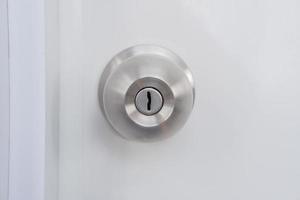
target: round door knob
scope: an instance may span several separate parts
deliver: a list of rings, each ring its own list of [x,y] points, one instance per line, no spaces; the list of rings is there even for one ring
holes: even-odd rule
[[[107,120],[120,136],[126,139],[131,140],[147,142],[156,141],[169,137],[179,130],[185,123],[193,107],[194,101],[194,87],[192,75],[186,64],[174,53],[169,50],[162,47],[151,45],[139,45],[124,50],[112,58],[105,68],[100,79],[99,90],[99,101],[103,114]]]

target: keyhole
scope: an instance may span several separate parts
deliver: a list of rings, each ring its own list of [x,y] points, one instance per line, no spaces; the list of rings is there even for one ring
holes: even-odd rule
[[[136,96],[135,97],[135,105],[138,111],[145,115],[153,115],[160,111],[163,105],[163,100],[161,95],[159,91],[153,88],[145,88],[141,90],[140,90]]]
[[[147,100],[148,98],[147,106],[147,110],[150,111],[151,111],[151,92],[147,91]]]

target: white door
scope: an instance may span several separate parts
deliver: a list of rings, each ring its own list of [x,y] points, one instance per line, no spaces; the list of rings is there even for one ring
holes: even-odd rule
[[[53,1],[47,0],[45,4],[46,12],[46,85],[46,155],[45,198],[51,200],[163,200],[168,199],[181,200],[185,199],[192,200],[206,199],[211,200],[255,200],[296,200],[300,199],[300,38],[300,2],[296,0],[233,0],[229,1],[215,0],[110,0],[67,0]],[[97,93],[101,74],[105,66],[114,55],[124,49],[137,44],[157,44],[172,50],[184,60],[192,71],[195,82],[196,99],[191,116],[183,128],[174,136],[166,140],[154,143],[141,143],[124,140],[116,134],[105,119],[100,110]]]

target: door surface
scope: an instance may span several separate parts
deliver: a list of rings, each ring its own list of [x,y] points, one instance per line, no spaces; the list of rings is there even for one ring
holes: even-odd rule
[[[48,161],[54,165],[51,173],[57,176],[57,196],[59,200],[100,200],[163,200],[168,199],[181,200],[185,199],[192,200],[206,199],[211,200],[267,200],[300,200],[300,78],[300,2],[296,0],[233,0],[229,1],[215,0],[154,0],[150,1],[122,0],[62,0],[47,11],[57,13],[57,20],[52,20],[47,26],[57,31],[49,30],[47,37],[49,53],[57,54],[57,63],[48,62],[48,98],[56,99],[54,105],[49,105],[47,109],[57,121],[52,125],[58,129],[48,133],[57,141],[48,144],[48,148],[58,150],[47,152],[58,157]],[[108,62],[117,52],[137,44],[157,44],[168,48],[177,53],[188,65],[194,75],[196,98],[193,111],[186,125],[172,138],[157,143],[140,143],[127,141],[116,135],[103,116],[99,107],[97,92],[101,73]],[[50,175],[47,180],[56,182]],[[50,13],[48,18],[55,15]]]

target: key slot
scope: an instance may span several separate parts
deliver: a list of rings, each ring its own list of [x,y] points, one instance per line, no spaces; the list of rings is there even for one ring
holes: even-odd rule
[[[148,98],[147,106],[147,110],[150,111],[151,111],[151,92],[149,91],[147,91],[147,100]]]

